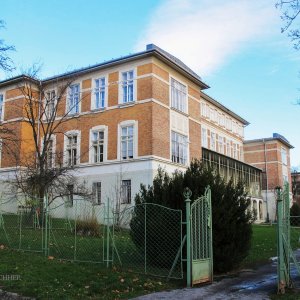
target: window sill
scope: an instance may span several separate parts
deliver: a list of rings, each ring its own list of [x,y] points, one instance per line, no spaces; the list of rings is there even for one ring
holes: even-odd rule
[[[134,101],[129,101],[131,102],[119,103],[118,106],[120,108],[126,107],[130,106],[133,106],[137,103]]]
[[[66,115],[69,117],[76,118],[80,117],[80,112],[74,113],[70,113],[70,112]]]
[[[173,107],[171,107],[171,111],[172,110],[181,114],[187,117],[189,117],[189,114],[180,110],[177,109]]]
[[[91,109],[91,112],[102,112],[106,110],[106,107],[102,107],[104,108],[95,108]]]

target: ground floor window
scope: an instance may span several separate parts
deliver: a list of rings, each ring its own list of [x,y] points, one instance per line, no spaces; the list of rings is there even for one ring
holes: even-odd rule
[[[122,180],[121,189],[121,204],[130,204],[131,202],[131,180]]]
[[[92,191],[93,200],[94,204],[100,205],[101,203],[101,182],[93,182]]]
[[[172,162],[180,163],[181,164],[186,165],[187,163],[187,149],[188,145],[187,140],[187,136],[182,135],[176,132],[172,131]]]

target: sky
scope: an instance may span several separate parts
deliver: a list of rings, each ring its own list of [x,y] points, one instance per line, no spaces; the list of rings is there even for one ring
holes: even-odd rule
[[[12,75],[16,75],[29,68],[36,63],[42,65],[41,76],[43,78],[126,55],[145,49],[146,44],[153,43],[176,56],[201,76],[210,88],[205,92],[251,123],[245,129],[245,139],[252,139],[270,137],[276,132],[286,137],[295,148],[291,152],[291,166],[300,168],[300,105],[295,104],[300,98],[300,52],[293,49],[292,43],[286,34],[281,33],[282,22],[280,18],[280,11],[275,8],[275,0],[149,0],[145,1],[137,0],[124,1],[118,0],[107,1],[103,0],[53,0],[49,1],[31,0],[0,0],[1,8],[0,18],[6,22],[6,29],[0,31],[0,37],[8,44],[15,45],[16,51],[10,55],[17,69],[13,74],[0,73],[0,80]]]

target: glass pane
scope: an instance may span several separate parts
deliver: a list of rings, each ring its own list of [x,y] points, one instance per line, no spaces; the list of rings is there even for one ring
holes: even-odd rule
[[[129,126],[128,129],[128,134],[129,136],[133,136],[133,126]]]

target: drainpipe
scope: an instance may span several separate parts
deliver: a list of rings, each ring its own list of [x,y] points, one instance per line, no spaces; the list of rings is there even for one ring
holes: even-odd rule
[[[269,219],[269,215],[268,202],[268,188],[269,190],[268,181],[267,165],[266,148],[266,144],[265,139],[263,139],[264,147],[264,154],[265,166],[266,182],[266,204],[267,216],[267,220],[271,220],[270,221],[272,225],[272,220]]]

